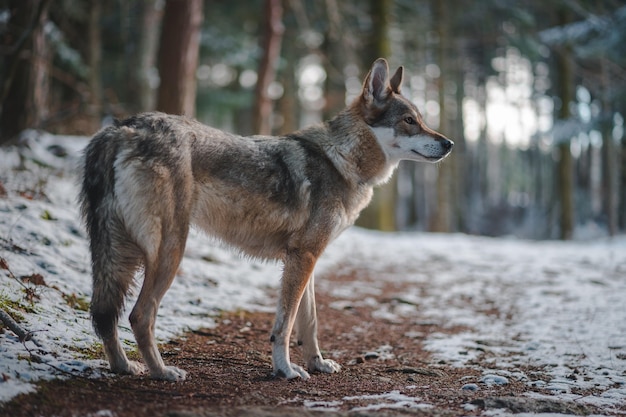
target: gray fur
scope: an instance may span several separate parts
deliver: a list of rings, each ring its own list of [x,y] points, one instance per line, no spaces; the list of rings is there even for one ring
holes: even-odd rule
[[[327,245],[346,228],[353,224],[360,212],[370,201],[373,187],[389,177],[400,159],[438,161],[448,154],[452,145],[447,139],[425,127],[415,107],[400,94],[402,70],[398,70],[390,81],[386,62],[378,59],[365,79],[363,95],[331,121],[281,137],[242,137],[217,130],[185,117],[145,112],[97,132],[85,151],[84,173],[80,200],[90,240],[93,272],[93,293],[91,312],[96,332],[102,339],[113,371],[133,374],[141,371],[141,365],[128,361],[118,339],[116,326],[123,302],[136,270],[143,265],[145,272],[143,285],[130,319],[140,351],[152,377],[170,380],[184,380],[185,371],[164,365],[156,346],[153,331],[159,303],[172,281],[183,254],[189,228],[192,224],[251,256],[282,261],[284,266],[281,294],[272,336],[274,372],[279,376],[308,378],[308,373],[289,361],[289,335],[296,324],[309,371],[336,372],[341,368],[334,361],[322,359],[317,342],[313,276],[315,263]]]

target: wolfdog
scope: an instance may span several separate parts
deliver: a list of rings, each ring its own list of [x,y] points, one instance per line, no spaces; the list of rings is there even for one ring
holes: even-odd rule
[[[183,380],[187,372],[172,366],[165,366],[155,342],[154,330],[157,310],[176,273],[183,255],[190,225],[194,225],[207,233],[253,257],[282,261],[284,269],[275,320],[271,334],[273,372],[277,377],[309,379],[309,373],[302,367],[290,362],[289,341],[294,326],[309,372],[337,373],[341,367],[335,361],[322,358],[318,344],[313,272],[316,262],[328,244],[353,223],[372,197],[373,187],[388,180],[401,159],[436,162],[450,154],[453,142],[426,126],[416,106],[401,94],[403,66],[390,77],[387,61],[381,58],[375,61],[365,79],[360,96],[330,121],[280,137],[262,136],[243,137],[217,130],[185,117],[153,112],[136,115],[99,131],[92,139],[85,150],[80,203],[90,241],[93,281],[93,292],[90,311],[95,331],[101,338],[112,371],[123,374],[139,374],[144,368],[140,363],[129,361],[118,338],[117,325],[127,293],[137,271],[143,266],[144,280],[129,319],[139,350],[152,378],[173,381]]]

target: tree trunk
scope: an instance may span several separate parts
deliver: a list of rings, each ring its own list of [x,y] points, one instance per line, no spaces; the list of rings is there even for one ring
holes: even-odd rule
[[[452,216],[452,231],[456,231],[467,232],[468,228],[467,210],[469,199],[469,190],[471,190],[471,181],[467,175],[470,165],[465,141],[464,128],[463,101],[465,94],[464,82],[465,80],[465,71],[463,67],[463,57],[460,53],[453,61],[453,73],[455,77],[456,87],[455,105],[456,119],[454,123],[454,129],[450,132],[451,138],[454,142],[454,154],[445,163],[450,164],[453,174],[453,183],[451,188],[453,189],[453,203],[450,208]]]
[[[564,240],[572,239],[574,228],[574,182],[573,159],[570,148],[570,140],[565,138],[559,138],[560,140],[557,146],[558,153],[557,182],[558,195],[560,206],[560,238]],[[557,67],[556,76],[558,80],[559,93],[561,102],[561,107],[557,116],[558,122],[565,123],[571,116],[569,110],[569,104],[573,99],[574,95],[573,66],[571,59],[571,53],[567,46],[557,53]],[[568,24],[570,20],[566,10],[562,10],[559,17],[561,26]]]
[[[160,84],[157,105],[157,110],[172,114],[183,114],[191,117],[195,116],[196,82],[195,72],[198,64],[199,46],[203,4],[203,0],[166,0],[159,52],[159,64]]]
[[[439,41],[437,51],[437,59],[440,71],[438,83],[439,117],[440,121],[438,131],[445,135],[449,133],[450,128],[446,115],[445,91],[446,85],[446,74],[449,74],[448,51],[450,47],[448,14],[449,9],[446,5],[446,0],[433,0],[436,30],[438,35]],[[452,190],[453,166],[450,158],[439,166],[437,180],[437,206],[431,224],[431,231],[438,232],[451,232]]]
[[[44,31],[44,26],[48,16],[48,7],[46,2],[46,7],[44,8],[37,24],[37,28],[33,33],[33,44],[31,60],[33,81],[31,89],[32,95],[32,118],[27,128],[37,128],[42,126],[46,121],[49,115],[48,105],[49,101],[50,79],[49,75],[52,58],[51,51],[47,44],[46,37]]]
[[[618,153],[612,135],[612,115],[613,113],[609,99],[611,84],[608,71],[603,56],[600,60],[602,93],[601,91],[602,119],[601,131],[603,140],[602,149],[602,181],[603,187],[602,192],[603,208],[606,215],[608,232],[610,236],[616,235],[618,230],[618,213],[619,197],[618,178],[619,170],[617,164]]]
[[[378,56],[372,56],[370,62],[370,66],[378,57],[391,58],[391,43],[389,35],[391,21],[393,8],[393,0],[371,0],[371,15],[373,22],[373,38],[375,47],[371,50]],[[377,189],[374,196],[375,202],[374,208],[378,210],[377,221],[377,229],[384,231],[393,231],[397,229],[396,222],[396,215],[395,211],[398,198],[397,185],[397,172],[388,182]],[[394,69],[390,69],[391,73],[393,74]]]
[[[299,129],[299,107],[297,81],[295,75],[296,71],[296,67],[293,65],[294,59],[288,59],[281,78],[284,90],[283,95],[279,101],[278,105],[280,113],[283,118],[279,131],[280,134],[287,134]]]
[[[101,29],[100,21],[102,6],[100,1],[96,1],[91,4],[89,19],[89,31],[88,35],[89,39],[89,84],[90,90],[89,109],[88,114],[91,118],[94,131],[98,129],[101,123],[102,105],[101,59],[102,55]]]
[[[282,55],[285,61],[285,67],[281,69],[279,76],[284,90],[283,95],[279,100],[277,104],[279,111],[283,118],[278,134],[285,134],[290,133],[296,130],[300,127],[299,118],[300,108],[298,97],[298,85],[296,77],[296,65],[299,55],[299,51],[293,42],[285,42],[282,51]],[[284,30],[284,35],[286,39],[294,39],[300,32],[300,25],[293,21],[286,20],[286,24]],[[293,5],[286,1],[285,5],[286,9],[284,14],[295,13]]]
[[[158,5],[160,0],[144,0],[141,2],[142,8],[142,28],[139,41],[139,64],[136,76],[138,81],[139,92],[138,103],[140,112],[155,109],[156,87],[154,71],[157,59],[159,34],[163,15],[163,10]]]
[[[0,144],[6,143],[15,138],[24,129],[38,126],[46,117],[47,107],[49,50],[46,46],[43,25],[47,18],[47,9],[49,2],[45,0],[14,0],[9,2],[9,10],[13,11],[8,24],[10,31],[7,35],[10,41],[9,51],[4,60],[5,65],[2,71],[2,87],[0,100],[2,104],[0,119]]]
[[[281,0],[265,0],[263,25],[262,26],[263,34],[261,48],[262,46],[263,55],[259,63],[257,83],[255,93],[255,103],[253,115],[253,119],[255,130],[257,134],[267,135],[271,134],[272,127],[271,122],[273,102],[268,93],[269,86],[275,80],[278,61],[280,54],[283,33],[284,29],[282,21],[283,9],[281,4]]]
[[[558,166],[558,177],[557,175],[560,206],[560,237],[563,241],[572,239],[574,226],[573,207],[573,160],[570,149],[570,142],[566,141],[558,144],[558,153],[559,157]]]
[[[358,226],[386,231],[392,231],[397,229],[396,222],[396,215],[395,211],[398,194],[397,189],[397,175],[394,175],[389,182],[376,189],[371,203],[361,214],[360,218],[356,221]],[[367,60],[366,64],[368,68],[379,57],[389,58],[391,51],[389,32],[390,21],[392,13],[393,1],[389,0],[370,0],[370,15],[372,20],[373,28],[368,46],[366,44],[366,54]],[[395,70],[391,69],[392,74]]]
[[[626,136],[622,136],[620,156],[617,157],[620,159],[620,170],[618,183],[619,197],[618,208],[617,212],[618,216],[617,222],[618,220],[619,229],[623,231],[626,230]]]
[[[346,67],[349,62],[354,62],[351,52],[353,48],[349,41],[350,35],[341,28],[342,23],[338,5],[336,0],[325,0],[328,23],[328,27],[324,37],[324,41],[322,45],[323,52],[325,57],[324,62],[324,67],[326,74],[326,79],[324,84],[325,102],[323,110],[323,120],[329,120],[346,107],[346,76],[344,72]]]

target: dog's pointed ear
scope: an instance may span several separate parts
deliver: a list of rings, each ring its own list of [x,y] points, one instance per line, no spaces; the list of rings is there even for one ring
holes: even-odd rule
[[[403,70],[404,72],[403,66],[399,66],[392,78],[390,80],[390,86],[393,92],[397,94],[400,94],[403,78]]]
[[[385,100],[391,92],[391,88],[389,84],[389,71],[387,62],[384,58],[379,58],[374,63],[365,79],[362,93],[366,103],[371,104]]]

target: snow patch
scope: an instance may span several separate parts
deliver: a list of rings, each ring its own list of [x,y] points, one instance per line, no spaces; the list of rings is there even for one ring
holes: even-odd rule
[[[364,402],[371,402],[372,404],[361,406],[351,408],[351,411],[375,411],[385,409],[417,409],[422,410],[432,408],[432,405],[423,403],[418,397],[412,397],[401,393],[397,390],[386,393],[370,395],[343,397],[343,400],[347,402],[355,401]]]

